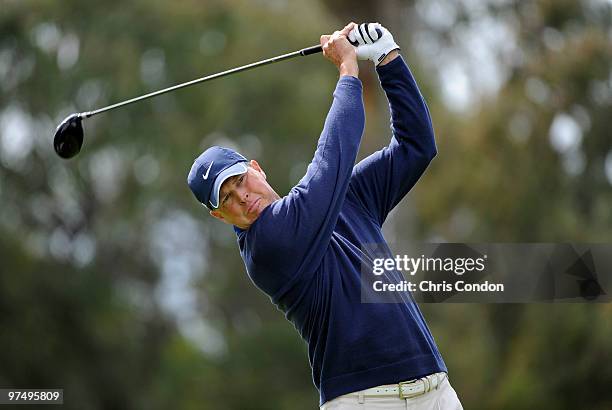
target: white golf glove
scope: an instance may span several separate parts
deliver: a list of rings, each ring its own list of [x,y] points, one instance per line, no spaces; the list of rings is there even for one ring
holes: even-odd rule
[[[357,57],[361,60],[372,60],[377,67],[391,51],[401,48],[395,42],[392,35],[388,30],[378,23],[364,23],[356,25],[354,29],[349,34],[348,39],[351,44],[357,48]]]

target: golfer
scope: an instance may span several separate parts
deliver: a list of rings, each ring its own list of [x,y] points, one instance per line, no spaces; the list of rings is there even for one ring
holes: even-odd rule
[[[447,369],[421,313],[411,297],[400,303],[361,303],[361,266],[371,260],[363,244],[382,244],[388,248],[382,233],[382,226],[387,216],[418,180],[436,153],[433,130],[427,106],[391,34],[377,23],[357,25],[351,23],[342,30],[320,38],[324,56],[338,67],[340,76],[333,94],[333,100],[313,157],[305,175],[289,193],[282,197],[267,183],[265,171],[256,160],[249,160],[233,150],[216,146],[208,149],[195,160],[188,177],[188,183],[197,200],[209,208],[211,216],[234,226],[241,254],[249,277],[291,321],[307,344],[313,380],[320,393],[320,409],[462,409],[461,404],[447,377]],[[393,136],[388,146],[355,164],[365,122],[361,83],[358,77],[358,58],[372,60],[390,105]]]

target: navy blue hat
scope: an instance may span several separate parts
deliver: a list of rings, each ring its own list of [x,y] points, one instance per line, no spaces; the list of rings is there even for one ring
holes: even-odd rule
[[[246,165],[247,159],[242,155],[231,149],[217,146],[213,146],[204,151],[194,162],[188,176],[187,182],[196,199],[204,205],[213,210],[219,207],[219,194],[221,186],[225,180],[232,176],[239,175],[245,173],[248,169]]]

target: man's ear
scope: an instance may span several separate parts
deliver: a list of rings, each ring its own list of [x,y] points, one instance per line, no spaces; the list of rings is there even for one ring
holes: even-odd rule
[[[223,221],[221,222],[226,222],[224,217],[222,215],[220,211],[216,210],[211,210],[210,213],[210,215],[217,219]]]
[[[256,160],[252,160],[249,162],[252,168],[259,172],[263,175],[264,179],[266,179],[266,174]]]

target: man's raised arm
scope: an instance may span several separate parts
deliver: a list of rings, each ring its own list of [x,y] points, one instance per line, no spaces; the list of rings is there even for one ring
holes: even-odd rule
[[[284,198],[270,205],[270,210],[250,228],[249,238],[257,243],[251,256],[261,272],[283,272],[282,276],[259,275],[255,272],[250,272],[259,278],[258,286],[273,296],[283,287],[290,286],[291,280],[318,263],[328,245],[345,197],[365,125],[365,116],[362,98],[362,85],[358,77],[358,68],[355,48],[345,39],[353,25],[348,25],[341,31],[337,31],[333,35],[320,37],[324,55],[337,66],[340,76],[333,97],[333,101],[318,142],[316,151],[304,177]]]
[[[391,52],[376,69],[390,105],[392,137],[389,145],[367,157],[355,166],[349,190],[378,223],[382,225],[388,214],[416,183],[436,153],[434,133],[428,108],[412,74],[402,57]]]

